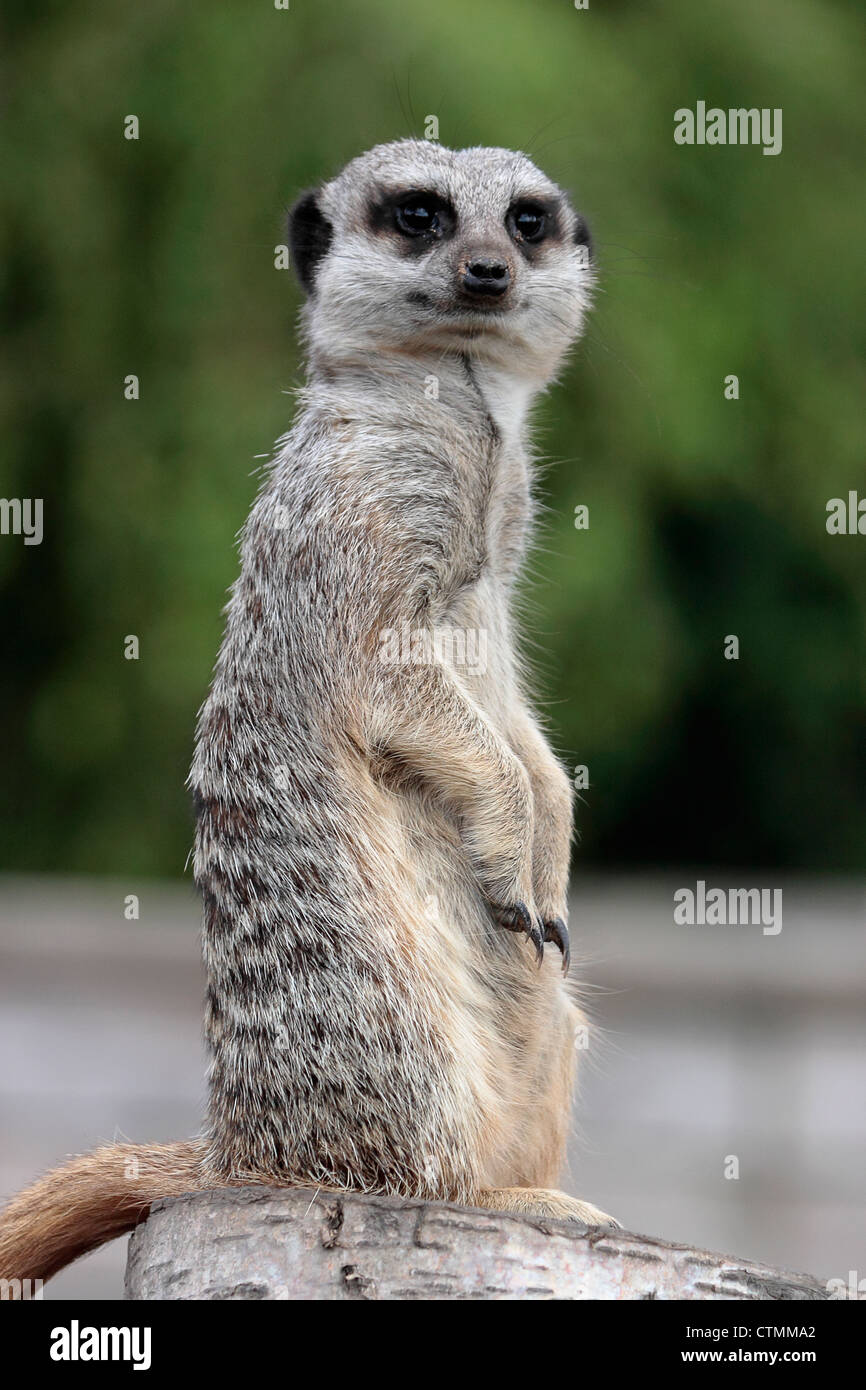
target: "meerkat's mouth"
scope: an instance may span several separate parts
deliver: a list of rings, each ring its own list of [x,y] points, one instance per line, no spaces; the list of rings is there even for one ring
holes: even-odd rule
[[[406,296],[406,302],[417,307],[429,309],[438,316],[452,320],[458,319],[476,323],[492,319],[501,319],[512,313],[516,307],[513,302],[504,303],[492,301],[488,302],[458,298],[447,300],[438,300],[424,291],[410,291]]]
[[[451,340],[456,338],[476,339],[486,334],[501,334],[518,306],[512,301],[508,303],[468,303],[459,298],[441,301],[422,291],[411,291],[406,297],[406,302],[421,309],[429,311],[430,316],[417,324],[425,334],[437,338]]]

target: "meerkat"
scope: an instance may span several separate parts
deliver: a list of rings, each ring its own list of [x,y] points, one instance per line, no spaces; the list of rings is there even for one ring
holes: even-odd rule
[[[555,1190],[568,1133],[581,1014],[568,979],[567,885],[572,824],[572,788],[530,705],[515,636],[514,591],[531,535],[534,505],[527,421],[532,399],[551,382],[582,327],[594,283],[588,229],[563,192],[524,155],[497,148],[450,149],[413,138],[376,147],[298,201],[290,215],[289,245],[306,298],[302,320],[308,371],[295,426],[279,443],[241,537],[241,574],[231,590],[224,638],[199,722],[190,782],[197,810],[194,867],[202,898],[210,1102],[203,1136],[171,1145],[113,1145],[72,1161],[17,1196],[0,1217],[0,1276],[44,1278],[99,1243],[132,1228],[157,1198],[220,1186],[258,1183],[378,1193],[616,1225],[603,1211]]]

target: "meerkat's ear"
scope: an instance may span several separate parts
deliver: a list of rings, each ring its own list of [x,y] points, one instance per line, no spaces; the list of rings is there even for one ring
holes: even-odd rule
[[[594,251],[593,242],[589,227],[584,217],[578,212],[576,216],[574,235],[574,243],[578,246],[584,246],[586,249],[586,256],[589,261],[593,261]]]
[[[292,262],[301,285],[308,294],[315,288],[316,267],[327,252],[332,241],[333,229],[320,207],[318,200],[318,190],[309,190],[300,196],[290,211],[288,221],[288,238]]]

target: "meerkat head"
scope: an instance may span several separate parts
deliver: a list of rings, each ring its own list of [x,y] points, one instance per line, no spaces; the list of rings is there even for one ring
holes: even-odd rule
[[[589,232],[563,192],[524,155],[501,149],[480,147],[454,151],[424,140],[405,140],[377,147],[350,162],[336,178],[300,199],[290,214],[290,246],[297,273],[307,293],[306,330],[312,353],[355,361],[376,354],[464,353],[541,382],[549,377],[580,332],[593,280]]]

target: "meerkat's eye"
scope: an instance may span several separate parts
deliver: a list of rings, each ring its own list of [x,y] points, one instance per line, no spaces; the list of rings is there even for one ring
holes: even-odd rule
[[[378,233],[397,233],[403,240],[406,254],[424,254],[439,242],[447,239],[455,232],[457,217],[453,205],[441,194],[426,188],[404,188],[396,190],[382,190],[371,204],[369,216],[371,229]]]
[[[440,229],[439,209],[435,200],[419,194],[395,206],[395,218],[397,227],[405,236],[416,236],[435,235]]]
[[[506,219],[507,228],[514,239],[522,242],[537,243],[543,239],[547,231],[548,217],[544,209],[530,203],[519,203],[510,209]]]

